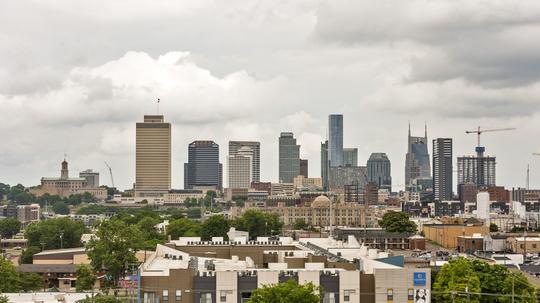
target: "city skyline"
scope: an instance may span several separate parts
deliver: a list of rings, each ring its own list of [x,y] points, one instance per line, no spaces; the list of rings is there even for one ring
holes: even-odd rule
[[[516,127],[518,131],[486,135],[482,140],[489,154],[497,157],[497,183],[509,187],[525,186],[527,163],[531,168],[530,188],[540,188],[540,158],[531,157],[531,152],[540,152],[540,144],[530,139],[540,137],[539,71],[535,67],[540,58],[538,46],[521,37],[534,35],[540,17],[534,14],[537,3],[524,1],[518,6],[500,2],[489,7],[466,2],[396,3],[391,11],[382,3],[307,1],[299,3],[268,3],[259,6],[251,5],[181,1],[165,7],[146,2],[132,2],[130,11],[106,2],[98,11],[93,5],[74,1],[60,5],[45,3],[33,5],[23,1],[5,3],[0,13],[6,25],[25,23],[25,30],[15,31],[9,26],[0,27],[0,105],[0,132],[5,143],[0,151],[0,180],[12,184],[37,185],[42,175],[55,175],[62,154],[66,152],[75,172],[90,168],[101,173],[101,184],[110,184],[104,161],[111,164],[118,188],[131,188],[135,175],[135,125],[143,115],[156,113],[155,99],[161,98],[160,111],[172,125],[171,187],[182,187],[183,163],[187,161],[186,145],[195,140],[211,139],[224,148],[231,139],[261,141],[261,180],[277,180],[277,137],[281,131],[292,131],[302,147],[300,158],[309,160],[310,176],[320,176],[320,143],[326,139],[327,115],[338,112],[345,116],[344,147],[358,147],[358,163],[364,163],[372,152],[385,152],[392,163],[393,185],[404,184],[407,121],[413,121],[413,133],[418,134],[424,121],[429,125],[429,138],[446,137],[454,139],[454,156],[474,155],[475,136],[463,133],[466,129]],[[221,150],[220,163],[226,163],[226,154]],[[434,15],[434,19],[422,20],[426,15]],[[79,37],[94,37],[82,41]]]

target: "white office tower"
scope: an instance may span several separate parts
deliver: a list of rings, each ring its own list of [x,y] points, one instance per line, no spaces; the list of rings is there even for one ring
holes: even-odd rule
[[[479,192],[477,195],[477,217],[485,220],[485,225],[489,225],[491,223],[489,222],[490,216],[490,200],[489,193],[487,192]]]

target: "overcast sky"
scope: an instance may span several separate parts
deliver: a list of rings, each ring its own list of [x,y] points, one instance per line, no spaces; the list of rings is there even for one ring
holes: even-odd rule
[[[277,141],[280,131],[293,131],[301,146],[301,157],[309,159],[310,176],[320,176],[320,142],[326,137],[327,117],[329,113],[344,113],[344,146],[359,148],[359,163],[364,165],[371,152],[386,152],[391,160],[393,184],[403,184],[408,120],[412,125],[413,135],[423,135],[424,120],[428,122],[428,138],[454,137],[454,155],[473,154],[477,137],[463,133],[466,129],[517,127],[516,131],[485,134],[482,138],[488,154],[497,156],[497,183],[508,187],[525,185],[527,163],[531,164],[531,186],[540,188],[540,157],[534,158],[531,153],[540,151],[540,1],[469,1],[415,1],[306,0],[294,1],[187,0],[177,1],[148,0],[40,1],[4,0],[0,4],[0,182],[38,185],[42,176],[58,176],[62,159],[67,153],[72,176],[87,167],[100,171],[102,184],[110,184],[104,161],[113,167],[116,185],[123,189],[131,187],[135,177],[135,123],[156,112],[155,99],[161,98],[161,111],[172,125],[173,164],[172,173],[174,189],[183,187],[183,164],[187,159],[187,143],[197,139],[209,139],[218,142],[225,166],[228,140],[261,140],[261,180],[277,181]]]

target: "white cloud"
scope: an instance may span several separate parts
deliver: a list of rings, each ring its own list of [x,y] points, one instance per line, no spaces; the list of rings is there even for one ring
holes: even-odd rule
[[[302,147],[301,155],[310,159],[310,175],[319,175],[319,143],[325,136],[328,113],[342,112],[345,116],[345,146],[359,148],[359,162],[364,163],[372,152],[386,152],[392,160],[394,183],[402,183],[407,121],[411,119],[416,133],[427,119],[430,129],[429,136],[455,137],[455,155],[472,152],[475,140],[462,131],[480,125],[488,127],[518,127],[518,132],[485,137],[488,151],[498,156],[500,181],[511,186],[522,185],[523,172],[518,169],[526,166],[529,152],[540,148],[531,138],[538,137],[540,54],[536,38],[540,32],[540,7],[537,1],[361,1],[344,0],[260,1],[107,1],[89,2],[65,0],[61,2],[15,1],[0,4],[0,127],[3,145],[0,151],[0,182],[36,184],[42,175],[55,175],[64,153],[68,154],[72,170],[92,167],[101,171],[106,182],[104,160],[113,166],[117,183],[126,188],[134,181],[134,146],[135,124],[146,113],[155,113],[155,98],[161,98],[160,110],[173,125],[173,186],[181,187],[188,142],[197,139],[212,139],[220,144],[223,164],[229,140],[260,140],[262,144],[262,177],[266,180],[277,180],[277,140],[280,131],[293,131]]]

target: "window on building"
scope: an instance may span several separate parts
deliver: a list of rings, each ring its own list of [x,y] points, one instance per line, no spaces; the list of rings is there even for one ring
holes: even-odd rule
[[[520,244],[520,248],[523,249],[524,248],[524,244]]]
[[[349,302],[350,300],[350,290],[344,290],[344,300],[345,302]]]
[[[227,291],[223,290],[221,290],[220,293],[220,302],[226,302],[227,296]]]
[[[177,301],[181,301],[182,299],[182,291],[180,290],[176,290],[175,295],[175,300]]]
[[[532,248],[537,248],[537,244],[532,244]]]
[[[165,289],[164,291],[163,289],[162,296],[163,301],[168,301],[169,295],[168,290]]]
[[[201,293],[200,302],[201,303],[212,303],[212,298],[211,293]]]
[[[335,293],[326,293],[324,294],[323,303],[334,303],[336,302],[335,297]]]

